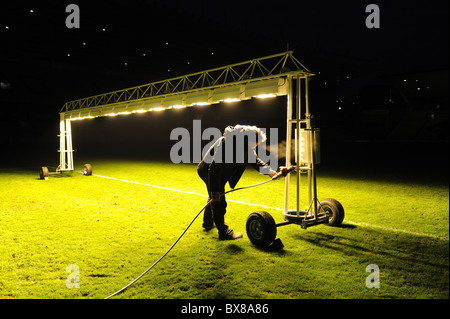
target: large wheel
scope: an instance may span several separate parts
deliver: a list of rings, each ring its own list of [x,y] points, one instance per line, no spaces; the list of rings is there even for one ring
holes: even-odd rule
[[[91,164],[85,164],[84,167],[83,174],[87,176],[93,175],[92,174],[92,168]]]
[[[46,167],[41,167],[40,172],[40,179],[47,179],[48,177],[48,168]]]
[[[248,216],[246,225],[247,235],[252,243],[257,246],[267,248],[275,239],[277,231],[276,224],[274,220],[270,214],[266,212],[262,211],[258,211],[253,213]]]
[[[331,226],[339,226],[343,223],[345,212],[344,214],[344,209],[340,202],[339,203],[336,199],[328,198],[323,200],[319,202],[320,208],[319,213],[322,214],[327,214],[329,217],[329,221],[328,225]]]

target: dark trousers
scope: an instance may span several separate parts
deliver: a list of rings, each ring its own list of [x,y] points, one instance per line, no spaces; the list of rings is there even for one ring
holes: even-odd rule
[[[226,211],[227,203],[224,195],[222,195],[219,202],[212,202],[205,208],[203,218],[203,226],[210,226],[214,222],[218,230],[219,234],[224,233],[228,230],[228,226],[225,222],[224,218]],[[202,176],[199,171],[200,178],[205,182],[209,196],[208,201],[211,199],[211,191],[209,187],[208,178],[207,176]],[[219,191],[220,194],[223,194],[225,191],[225,185],[223,185]]]

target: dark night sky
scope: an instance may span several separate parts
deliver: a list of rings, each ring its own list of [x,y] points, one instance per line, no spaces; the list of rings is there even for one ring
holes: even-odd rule
[[[444,1],[298,1],[268,2],[263,6],[261,1],[242,1],[230,0],[219,5],[213,1],[188,1],[183,6],[181,1],[168,1],[177,4],[190,13],[202,12],[204,6],[205,15],[217,21],[225,21],[231,25],[242,26],[253,32],[265,34],[289,43],[307,47],[316,50],[323,50],[368,59],[374,59],[386,68],[409,69],[420,67],[434,68],[448,66],[448,2]],[[376,30],[365,28],[365,7],[371,3],[379,4],[381,15],[381,28]]]
[[[365,26],[366,6],[373,1],[205,1],[150,1],[76,1],[81,13],[79,29],[68,29],[65,25],[67,1],[14,1],[3,3],[0,13],[1,64],[0,75],[1,144],[4,148],[28,142],[45,143],[51,139],[57,144],[58,112],[66,101],[191,73],[284,51],[289,47],[297,58],[311,70],[321,74],[314,78],[312,95],[322,117],[335,119],[336,104],[344,87],[352,99],[365,83],[386,75],[407,74],[433,70],[445,70],[448,84],[448,58],[449,52],[448,1],[374,1],[380,8],[381,29],[369,29]],[[448,106],[448,89],[444,97],[428,96],[425,104]],[[444,129],[448,140],[448,110]]]

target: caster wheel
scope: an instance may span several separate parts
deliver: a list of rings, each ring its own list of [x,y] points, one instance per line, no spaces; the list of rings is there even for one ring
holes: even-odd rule
[[[83,173],[85,176],[89,176],[92,175],[92,168],[91,164],[85,164],[84,167]]]
[[[327,214],[329,217],[329,221],[328,225],[331,226],[340,226],[342,223],[344,219],[344,209],[342,205],[336,200],[331,198],[328,198],[323,200],[319,202],[320,207],[319,214]]]
[[[42,179],[47,180],[48,178],[48,168],[46,167],[41,167],[40,172],[40,179]]]
[[[270,214],[266,212],[262,211],[258,211],[253,213],[248,216],[246,225],[247,235],[253,244],[260,247],[267,248],[275,239],[277,231],[276,223]]]

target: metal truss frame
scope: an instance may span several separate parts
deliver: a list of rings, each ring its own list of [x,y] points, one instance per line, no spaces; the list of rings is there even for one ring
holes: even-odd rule
[[[310,74],[312,73],[294,57],[292,51],[285,52],[230,65],[178,77],[120,90],[97,95],[67,102],[63,106],[59,113],[73,113],[74,111],[83,110],[91,108],[98,108],[109,105],[115,105],[124,103],[135,102],[157,98],[171,96],[183,93],[191,93],[204,90],[225,87],[238,84],[245,84],[266,79],[270,79],[279,78],[288,74],[295,75],[301,73]]]
[[[314,75],[293,56],[293,51],[285,52],[246,61],[191,74],[120,90],[66,102],[60,110],[60,164],[56,171],[61,172],[73,172],[73,156],[71,126],[71,121],[75,120],[140,112],[157,111],[166,109],[218,103],[225,100],[243,100],[262,95],[288,95],[288,77]]]

